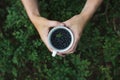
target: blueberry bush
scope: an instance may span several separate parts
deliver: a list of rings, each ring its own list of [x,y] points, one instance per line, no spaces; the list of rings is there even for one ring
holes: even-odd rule
[[[29,19],[20,0],[1,0],[0,3],[0,80],[120,80],[120,7],[120,1],[118,0],[104,0],[104,1],[101,6],[96,12],[90,21],[89,21],[84,30],[76,51],[74,54],[67,55],[67,56],[63,58],[58,56],[54,58],[51,57],[51,54],[46,47],[40,38],[38,33]],[[57,20],[60,21],[64,21],[79,13],[82,9],[84,5],[86,0],[77,0],[73,1],[69,0],[39,0],[39,6],[41,11],[41,15],[49,19]]]

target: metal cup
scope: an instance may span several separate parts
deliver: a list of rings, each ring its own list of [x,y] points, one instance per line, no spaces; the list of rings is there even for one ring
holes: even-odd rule
[[[48,36],[48,42],[53,51],[52,54],[53,57],[55,57],[55,56],[58,52],[61,53],[62,53],[70,49],[73,44],[74,40],[74,37],[72,31],[68,28],[64,26],[59,26],[52,28],[49,33]]]

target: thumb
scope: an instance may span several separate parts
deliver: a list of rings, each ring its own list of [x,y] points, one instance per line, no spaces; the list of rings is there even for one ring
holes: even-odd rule
[[[65,26],[65,23],[60,23],[59,25],[61,26]]]
[[[50,27],[60,26],[58,25],[64,26],[66,24],[56,21],[50,21],[49,24]]]

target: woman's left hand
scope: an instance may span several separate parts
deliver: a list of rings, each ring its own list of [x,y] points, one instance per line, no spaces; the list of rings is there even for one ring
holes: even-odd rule
[[[61,56],[65,56],[67,54],[74,53],[78,44],[78,43],[83,31],[83,29],[86,23],[86,21],[85,21],[83,16],[79,14],[80,15],[76,15],[71,18],[68,20],[64,22],[63,22],[65,26],[71,29],[73,33],[74,37],[74,42],[71,48],[68,50],[62,53],[57,53],[57,55]]]

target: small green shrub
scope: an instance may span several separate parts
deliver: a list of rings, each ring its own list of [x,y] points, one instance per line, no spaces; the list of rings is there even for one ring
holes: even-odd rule
[[[108,0],[104,1],[89,23],[87,24],[82,36],[78,45],[77,50],[74,54],[69,55],[64,58],[57,56],[54,58],[51,57],[51,54],[41,40],[37,31],[32,24],[29,19],[25,11],[23,6],[19,0],[18,1],[14,0],[10,2],[7,0],[2,0],[0,3],[0,13],[2,13],[2,15],[0,15],[0,23],[1,21],[0,28],[0,80],[119,80],[120,78],[120,37],[118,32],[119,32],[120,27],[118,22],[115,22],[119,20],[120,20],[120,14],[119,16],[120,10],[119,6],[120,2],[118,1],[112,1]],[[41,15],[49,19],[64,21],[79,13],[82,9],[86,1],[82,0],[77,0],[73,1],[69,0],[40,0],[39,2],[39,6],[41,11]]]

